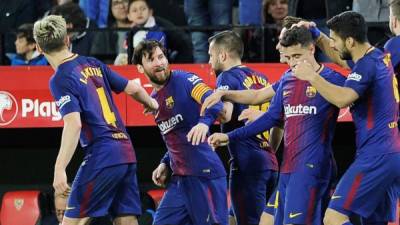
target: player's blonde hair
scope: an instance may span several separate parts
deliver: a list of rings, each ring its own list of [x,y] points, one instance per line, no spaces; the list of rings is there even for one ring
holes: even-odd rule
[[[61,50],[66,46],[65,39],[67,35],[66,22],[64,18],[60,16],[55,15],[51,15],[35,22],[33,32],[35,41],[45,53],[50,53],[55,52]]]

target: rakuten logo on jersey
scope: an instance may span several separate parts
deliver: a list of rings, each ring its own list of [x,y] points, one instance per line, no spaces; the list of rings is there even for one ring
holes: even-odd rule
[[[177,124],[179,124],[182,120],[183,122],[183,116],[180,114],[178,114],[165,121],[160,122],[162,123],[157,124],[162,134],[165,135],[169,132],[174,128],[175,128]]]
[[[295,106],[287,105],[284,106],[285,115],[287,118],[297,116],[312,115],[316,115],[317,113],[317,107],[315,106],[310,106],[304,105],[304,106],[300,104]]]
[[[56,102],[45,101],[41,102],[37,99],[22,99],[21,104],[21,109],[22,117],[26,117],[30,116],[37,117],[50,117],[52,121],[58,121],[62,118],[60,113],[58,112]],[[65,100],[63,100],[63,101],[65,105]]]

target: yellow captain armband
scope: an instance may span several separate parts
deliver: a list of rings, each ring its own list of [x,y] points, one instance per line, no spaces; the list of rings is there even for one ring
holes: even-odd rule
[[[198,83],[192,90],[191,94],[192,98],[194,98],[197,103],[201,104],[201,99],[206,92],[208,91],[212,91],[210,87],[203,83]]]

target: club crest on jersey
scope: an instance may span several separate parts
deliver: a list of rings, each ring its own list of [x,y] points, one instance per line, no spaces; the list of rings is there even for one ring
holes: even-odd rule
[[[316,88],[312,86],[307,86],[306,91],[306,96],[310,98],[312,98],[316,96],[317,92]]]
[[[168,109],[172,109],[174,106],[174,100],[172,96],[169,97],[165,100],[166,106]]]

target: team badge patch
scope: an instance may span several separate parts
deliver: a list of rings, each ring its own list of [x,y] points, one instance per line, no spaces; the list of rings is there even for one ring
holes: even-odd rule
[[[312,98],[316,96],[317,92],[316,88],[315,88],[312,86],[307,86],[306,92],[306,96],[310,98]]]
[[[169,97],[165,100],[166,106],[168,109],[172,109],[174,106],[174,100],[172,96]]]

